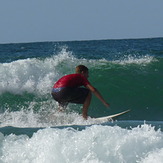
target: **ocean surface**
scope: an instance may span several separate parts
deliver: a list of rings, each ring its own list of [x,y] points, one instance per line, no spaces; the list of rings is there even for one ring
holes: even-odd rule
[[[151,38],[149,39],[133,39],[111,40],[78,41],[58,42],[44,42],[5,44],[0,44],[0,163],[163,163],[163,38]],[[89,116],[88,120],[84,120],[81,116],[81,111],[82,105],[69,104],[65,112],[57,112],[58,104],[51,98],[51,90],[54,83],[62,76],[70,73],[74,73],[75,67],[80,64],[85,64],[89,69],[89,80],[93,86],[99,90],[108,103],[110,103],[110,108],[105,108],[97,98],[93,96],[89,111]],[[96,117],[100,117],[118,113],[128,109],[132,111],[107,122],[93,124]]]

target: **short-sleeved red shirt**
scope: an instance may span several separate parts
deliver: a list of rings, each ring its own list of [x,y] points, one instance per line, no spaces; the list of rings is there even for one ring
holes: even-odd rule
[[[76,87],[85,86],[85,87],[89,84],[91,83],[87,80],[86,76],[85,78],[82,74],[70,74],[65,76],[64,76],[61,78],[54,84],[53,88],[68,87]]]

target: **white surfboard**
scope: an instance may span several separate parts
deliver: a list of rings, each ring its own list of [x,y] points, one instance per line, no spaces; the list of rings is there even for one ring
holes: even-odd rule
[[[100,121],[107,121],[111,120],[111,119],[124,114],[130,111],[131,110],[125,110],[125,111],[115,114],[107,116],[96,118],[95,119],[95,120]]]

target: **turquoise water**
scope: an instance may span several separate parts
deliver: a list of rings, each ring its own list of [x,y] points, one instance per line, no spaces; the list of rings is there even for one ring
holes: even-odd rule
[[[12,44],[0,44],[0,143],[0,147],[1,151],[0,156],[2,162],[61,162],[140,162],[152,162],[156,156],[158,162],[162,162],[163,154],[163,136],[162,132],[163,122],[163,83],[163,38],[155,38],[151,39],[106,40],[87,41],[59,42],[24,43]],[[93,86],[97,88],[111,105],[109,109],[105,108],[97,98],[93,96],[92,102],[89,111],[89,116],[94,117],[104,116],[117,113],[131,108],[130,112],[117,118],[111,122],[104,123],[101,125],[90,125],[94,119],[90,118],[85,122],[81,116],[81,105],[69,104],[65,113],[57,113],[57,104],[51,97],[51,89],[55,81],[65,74],[74,73],[74,68],[79,64],[83,64],[87,66],[90,72],[89,79]],[[34,150],[39,148],[38,153]],[[77,126],[70,126],[75,123]]]

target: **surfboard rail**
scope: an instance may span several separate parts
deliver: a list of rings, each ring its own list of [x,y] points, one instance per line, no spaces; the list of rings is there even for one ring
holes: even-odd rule
[[[126,110],[122,112],[115,114],[102,117],[95,118],[95,120],[104,121],[105,120],[109,120],[113,118],[124,114],[130,112],[128,111],[132,111],[129,109],[127,110]]]

